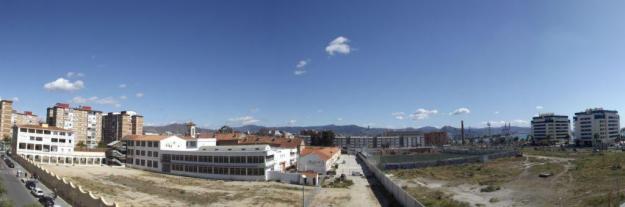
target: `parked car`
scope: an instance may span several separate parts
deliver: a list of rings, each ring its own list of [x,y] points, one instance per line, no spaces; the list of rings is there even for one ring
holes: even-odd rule
[[[352,174],[352,176],[362,176],[362,173],[361,173],[357,171],[353,171]]]
[[[37,182],[32,180],[27,180],[29,181],[26,181],[25,185],[27,189],[31,190],[35,188],[36,188],[36,186]]]
[[[55,205],[54,200],[55,199],[49,196],[43,196],[39,198],[39,202],[45,207],[54,207]]]
[[[36,197],[40,197],[44,196],[44,193],[42,189],[40,188],[35,187],[35,189],[34,187],[31,191],[31,195],[32,194]]]

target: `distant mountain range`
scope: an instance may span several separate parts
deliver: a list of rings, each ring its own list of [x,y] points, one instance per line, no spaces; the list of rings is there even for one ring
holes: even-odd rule
[[[382,134],[386,131],[419,131],[424,133],[436,131],[443,131],[447,132],[452,136],[460,135],[460,128],[450,126],[446,126],[439,128],[429,126],[418,128],[390,129],[384,128],[370,128],[353,125],[334,125],[312,126],[303,127],[299,126],[269,127],[254,125],[244,125],[246,126],[232,127],[235,131],[254,133],[264,128],[268,128],[298,134],[303,130],[318,130],[316,131],[329,130],[334,131],[335,133],[347,136],[366,135],[373,136]],[[145,126],[143,131],[151,133],[161,133],[170,132],[176,134],[184,134],[186,130],[186,125],[184,124],[176,123],[163,126]],[[488,128],[465,128],[465,136],[479,136],[488,135]],[[531,128],[527,127],[522,127],[512,126],[510,128],[510,132],[519,136],[524,136],[530,133]],[[504,127],[491,127],[491,134],[500,134],[504,129]],[[199,132],[211,132],[216,130],[212,129],[198,128]]]

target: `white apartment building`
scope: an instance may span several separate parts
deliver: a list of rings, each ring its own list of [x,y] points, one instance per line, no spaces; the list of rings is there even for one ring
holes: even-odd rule
[[[592,109],[587,109],[586,111],[575,113],[574,121],[575,123],[575,141],[577,145],[592,146],[593,144],[593,140],[596,136],[598,142],[606,144],[610,144],[614,143],[614,140],[619,137],[620,123],[620,119],[617,111],[613,110],[605,110],[601,108],[596,108]]]
[[[43,163],[66,164],[100,165],[104,157],[104,152],[78,152],[74,151],[74,146],[75,140],[73,131],[55,127],[51,127],[45,124],[39,125],[15,125],[13,131],[13,152],[32,160]]]
[[[252,145],[236,145],[216,146],[216,138],[199,138],[172,136],[150,135],[131,135],[124,138],[127,144],[127,153],[126,166],[134,168],[170,174],[212,179],[231,180],[266,181],[270,179],[271,172],[283,172],[291,166],[291,149],[274,147],[266,144]]]
[[[567,141],[571,138],[570,133],[570,121],[568,116],[562,115],[556,115],[552,113],[544,113],[532,118],[531,125],[532,129],[531,133],[534,140],[538,143],[553,144],[556,142],[562,142]]]

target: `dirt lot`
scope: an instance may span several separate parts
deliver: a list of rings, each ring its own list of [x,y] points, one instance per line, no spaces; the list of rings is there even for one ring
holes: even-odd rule
[[[72,167],[47,165],[43,166],[61,176],[66,177],[87,189],[98,192],[106,198],[117,202],[122,206],[255,206],[301,206],[301,186],[269,182],[221,181],[183,177],[149,172],[134,169],[92,166],[80,167]]]
[[[470,164],[455,166],[434,167],[421,169],[389,171],[391,177],[419,200],[428,206],[617,206],[625,201],[625,153],[612,152],[594,155],[587,153],[555,152],[526,152],[526,156],[522,158],[505,158],[484,164]],[[545,172],[553,173],[551,177],[544,178],[537,176]]]

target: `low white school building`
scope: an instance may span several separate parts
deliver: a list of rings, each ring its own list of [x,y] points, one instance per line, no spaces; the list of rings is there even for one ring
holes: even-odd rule
[[[297,170],[301,172],[314,172],[320,174],[325,174],[332,169],[332,165],[337,161],[341,153],[340,148],[336,147],[306,147],[301,150],[299,159],[297,165]]]
[[[131,135],[124,138],[127,146],[127,152],[126,167],[170,174],[212,179],[231,180],[268,181],[274,176],[284,172],[287,168],[291,167],[292,149],[286,148],[273,147],[267,144],[243,145],[234,145],[216,146],[216,138],[195,138],[188,136],[135,135]]]
[[[39,163],[48,164],[89,165],[101,165],[105,157],[104,152],[89,151],[87,152],[74,150],[75,142],[74,133],[70,130],[49,126],[46,124],[38,125],[14,125],[13,132],[12,151],[16,154]]]

